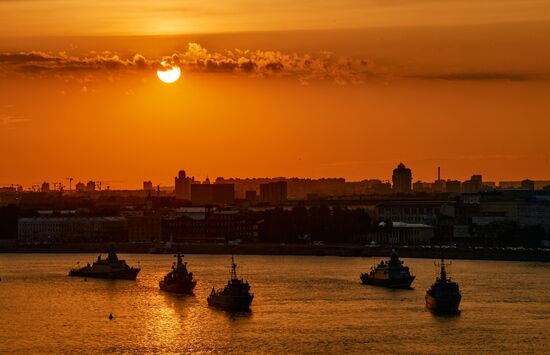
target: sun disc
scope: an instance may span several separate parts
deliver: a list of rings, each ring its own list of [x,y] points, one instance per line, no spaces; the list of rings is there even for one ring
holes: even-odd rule
[[[157,70],[157,75],[160,80],[165,83],[173,83],[179,79],[181,74],[181,70],[178,66],[174,66],[169,69],[165,70]]]

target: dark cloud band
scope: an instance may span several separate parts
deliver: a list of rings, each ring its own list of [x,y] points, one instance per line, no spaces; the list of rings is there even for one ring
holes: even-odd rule
[[[238,73],[250,76],[266,77],[273,76],[298,78],[303,84],[313,81],[331,81],[342,85],[363,83],[372,78],[378,78],[384,80],[397,77],[431,80],[470,81],[493,81],[498,80],[521,81],[540,79],[541,75],[529,75],[518,73],[496,72],[465,72],[412,75],[393,73],[376,66],[373,62],[367,59],[337,56],[329,52],[309,54],[286,53],[278,51],[243,50],[237,49],[211,53],[199,44],[189,43],[186,51],[159,58],[147,58],[140,54],[124,59],[115,54],[107,52],[90,54],[86,56],[72,56],[63,52],[55,54],[42,52],[0,53],[0,73],[17,73],[25,75],[55,73],[59,75],[80,72],[148,70],[155,70],[174,65],[180,66],[184,71],[214,73]]]

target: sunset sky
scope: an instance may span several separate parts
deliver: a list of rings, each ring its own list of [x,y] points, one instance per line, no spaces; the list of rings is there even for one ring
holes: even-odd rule
[[[370,178],[390,179],[392,169],[401,161],[413,169],[413,180],[433,181],[440,165],[444,178],[465,179],[476,172],[488,180],[550,179],[550,1],[529,0],[431,0],[253,1],[206,0],[200,1],[122,1],[0,0],[0,184],[28,185],[74,177],[75,181],[101,180],[116,188],[139,188],[143,180],[152,180],[154,184],[169,185],[180,168],[199,178],[212,177],[344,177],[352,181]],[[181,68],[181,79],[169,85],[156,78],[161,61]]]

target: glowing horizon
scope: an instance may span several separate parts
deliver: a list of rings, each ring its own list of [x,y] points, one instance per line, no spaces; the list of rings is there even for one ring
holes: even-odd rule
[[[184,169],[198,176],[251,177],[259,176],[343,177],[349,180],[389,179],[391,170],[401,161],[413,169],[413,180],[432,181],[438,165],[449,178],[464,180],[477,173],[487,180],[550,180],[550,145],[545,133],[550,131],[548,94],[550,82],[550,5],[540,1],[424,2],[345,1],[336,8],[327,1],[307,5],[281,1],[258,2],[248,7],[241,3],[214,1],[204,3],[161,1],[155,4],[128,0],[121,4],[54,1],[0,2],[2,38],[0,45],[0,149],[7,154],[0,155],[0,183],[30,185],[80,176],[84,179],[121,181],[123,186],[139,186],[144,179],[168,185],[177,170]],[[179,67],[186,78],[168,86],[156,78],[164,60]],[[41,14],[66,4],[48,18]],[[140,32],[148,36],[115,36]]]

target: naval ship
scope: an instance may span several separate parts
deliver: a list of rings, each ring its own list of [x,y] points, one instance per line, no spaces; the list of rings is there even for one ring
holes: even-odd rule
[[[377,265],[372,267],[369,273],[365,273],[361,274],[360,278],[363,284],[387,287],[390,288],[409,288],[416,277],[410,273],[409,267],[403,265],[403,261],[399,260],[397,253],[393,250],[389,261],[382,261]]]
[[[159,286],[161,290],[174,293],[192,295],[194,289],[196,285],[196,280],[193,279],[193,273],[187,271],[187,262],[182,262],[183,254],[178,253],[173,256],[177,258],[177,262],[172,267],[172,271],[165,275],[163,279],[159,282]]]
[[[425,296],[426,306],[428,309],[434,313],[443,314],[455,314],[459,313],[459,307],[461,299],[461,295],[458,284],[452,281],[450,277],[447,277],[446,267],[443,257],[439,263],[440,269],[440,273],[438,277],[436,277],[436,282],[427,291]]]
[[[106,259],[102,259],[100,254],[95,262],[91,265],[88,263],[86,267],[71,269],[68,276],[74,276],[94,278],[116,279],[135,280],[141,269],[128,266],[125,261],[118,259],[115,249],[112,245]]]
[[[249,292],[250,288],[250,284],[242,279],[238,279],[236,271],[237,267],[232,256],[231,265],[231,276],[226,286],[221,290],[217,290],[213,287],[210,295],[208,296],[207,301],[209,306],[221,308],[231,311],[246,311],[250,308],[254,295]]]

